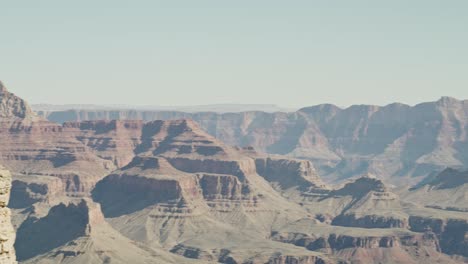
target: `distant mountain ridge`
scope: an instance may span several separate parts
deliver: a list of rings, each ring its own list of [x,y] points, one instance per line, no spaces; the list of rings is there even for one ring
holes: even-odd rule
[[[392,182],[399,183],[402,177],[415,182],[434,171],[439,171],[447,167],[464,168],[468,167],[468,101],[443,96],[439,101],[422,103],[414,106],[396,103],[384,106],[366,105],[354,105],[346,108],[342,108],[329,104],[306,107],[294,112],[279,112],[269,113],[258,111],[231,113],[164,111],[134,110],[91,110],[39,111],[38,114],[54,122],[61,123],[68,121],[127,119],[150,121],[154,120],[191,119],[199,123],[204,130],[230,145],[251,146],[258,150],[273,154],[279,154],[308,159],[314,162],[325,179],[336,180],[357,176],[361,174],[370,173],[390,178]]]
[[[84,104],[66,104],[62,105],[46,104],[33,104],[32,107],[36,112],[42,112],[76,110],[106,110],[110,111],[121,110],[155,111],[170,111],[193,112],[215,112],[219,113],[236,112],[252,111],[275,112],[290,112],[295,111],[298,109],[282,107],[272,104],[217,104],[199,105],[177,106],[146,105],[130,105],[116,104],[106,105]]]

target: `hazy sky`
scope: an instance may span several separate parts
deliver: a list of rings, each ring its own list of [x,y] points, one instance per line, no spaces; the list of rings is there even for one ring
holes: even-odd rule
[[[308,0],[210,0],[168,0],[128,1],[108,0],[52,1],[46,0],[14,1],[0,0],[0,77],[10,90],[34,103],[68,103],[166,105],[187,105],[233,103],[247,103],[276,104],[293,107],[325,103],[333,103],[343,106],[359,103],[384,104],[395,101],[412,104],[437,99],[443,95],[464,99],[468,97],[468,1],[464,0],[367,0],[320,1]]]

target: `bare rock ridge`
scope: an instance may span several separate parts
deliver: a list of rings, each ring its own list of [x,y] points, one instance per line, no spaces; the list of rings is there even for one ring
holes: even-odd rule
[[[405,198],[428,207],[462,212],[468,212],[467,196],[468,194],[468,171],[460,171],[449,168],[434,176],[430,176],[415,187],[405,194]]]
[[[39,114],[56,122],[91,120],[100,119],[132,119],[145,121],[175,119],[193,119],[207,132],[228,144],[240,146],[252,146],[259,151],[308,159],[313,161],[320,173],[330,180],[339,180],[368,173],[385,176],[393,183],[405,183],[411,179],[414,183],[434,171],[439,171],[447,167],[464,168],[468,167],[468,140],[467,136],[468,116],[468,102],[443,96],[439,101],[424,103],[412,106],[396,103],[385,106],[355,105],[344,109],[329,104],[307,107],[291,113],[266,113],[257,111],[223,114],[210,112],[188,113],[173,111],[101,110],[74,110],[51,112],[40,112]]]
[[[33,111],[25,101],[17,97],[13,94],[9,92],[0,80],[0,118],[12,118],[31,119],[35,118],[35,114]]]
[[[351,183],[346,184],[343,188],[332,192],[332,195],[337,197],[350,196],[354,199],[345,207],[343,212],[332,221],[332,225],[350,226],[370,228],[408,228],[408,217],[402,212],[402,208],[400,200],[398,196],[390,191],[380,180],[374,178],[362,177]]]
[[[140,142],[143,130],[143,121],[120,121],[114,120],[112,121],[102,121],[74,122],[66,123],[62,126],[67,129],[79,129],[79,132],[76,138],[82,143],[96,152],[97,156],[105,160],[109,160],[113,162],[115,166],[120,167],[124,166],[130,162],[134,155],[134,149],[142,142]]]
[[[0,162],[13,173],[25,175],[53,176],[62,180],[64,191],[79,193],[89,193],[97,181],[114,169],[119,162],[126,162],[126,154],[115,154],[115,157],[106,155],[106,151],[96,152],[90,147],[100,147],[92,144],[99,144],[98,138],[93,142],[86,141],[87,135],[78,128],[59,125],[35,116],[25,101],[11,93],[2,85],[0,96],[0,139],[2,143],[0,147]],[[111,141],[110,144],[115,148],[121,149],[120,145],[113,146]],[[124,143],[122,149],[126,147]]]
[[[325,190],[329,188],[324,184],[310,161],[269,157],[256,157],[255,162],[258,174],[266,178],[269,182],[278,184],[283,189],[287,189],[293,187],[300,187],[306,190]]]
[[[147,124],[141,146],[137,150],[137,156],[131,163],[100,181],[93,192],[93,198],[102,205],[104,214],[115,228],[128,237],[147,244],[158,244],[174,253],[190,258],[200,259],[211,262],[236,263],[246,263],[249,258],[262,263],[318,263],[325,261],[326,257],[262,238],[269,235],[271,228],[290,219],[299,219],[305,212],[276,194],[265,179],[258,175],[254,158],[244,155],[242,150],[225,145],[199,128],[192,120],[177,120],[175,121],[155,121]],[[128,223],[128,219],[136,219],[148,223],[144,226]],[[248,246],[263,243],[268,250]],[[289,210],[289,215],[281,212],[282,210]],[[231,234],[236,229],[236,235]],[[275,218],[278,223],[272,222]]]
[[[100,209],[99,205],[87,199],[75,199],[66,203],[61,203],[51,207],[46,216],[38,214],[27,219],[18,230],[18,238],[16,245],[19,260],[23,263],[39,263],[43,264],[54,263],[135,263],[141,264],[158,262],[164,264],[171,263],[189,263],[181,257],[167,253],[160,249],[151,249],[125,238],[106,223]]]
[[[0,263],[5,264],[12,264],[17,263],[16,260],[15,250],[13,246],[16,237],[15,232],[11,223],[11,212],[7,207],[10,196],[11,182],[11,173],[4,168],[0,166]],[[1,83],[0,86],[1,89]]]
[[[115,263],[154,263],[155,259],[160,263],[211,262],[243,263],[254,260],[265,263],[322,263],[329,262],[329,258],[321,254],[266,239],[272,226],[288,222],[292,219],[300,219],[305,212],[298,206],[290,203],[275,192],[264,178],[257,174],[254,158],[246,155],[239,149],[225,145],[205,132],[191,120],[159,121],[147,123],[128,121],[98,121],[58,125],[39,118],[31,120],[9,116],[2,118],[2,136],[1,159],[14,173],[15,179],[13,188],[14,222],[18,232],[17,246],[21,263]],[[105,220],[98,205],[87,197],[91,194],[101,205]],[[101,215],[99,223],[91,222],[91,215]],[[202,252],[198,258],[190,255],[193,250]],[[257,244],[263,244],[265,248],[253,250]],[[140,242],[147,243],[150,247],[142,247]],[[147,221],[148,225],[140,225],[141,221]],[[254,232],[249,234],[242,226]],[[288,214],[279,213],[287,209]],[[127,221],[130,216],[135,221]],[[108,243],[117,239],[116,243]]]
[[[290,197],[302,205],[320,221],[326,223],[336,226],[340,226],[366,228],[408,228],[408,216],[404,211],[399,196],[391,191],[381,180],[367,176],[364,176],[344,185],[343,187],[321,193],[321,195],[310,195],[307,191],[300,197],[294,196]]]
[[[200,123],[186,118],[144,122],[136,120],[101,120],[69,122],[59,125],[40,118],[0,117],[0,160],[13,174],[11,193],[12,222],[17,231],[16,249],[21,263],[62,264],[139,263],[273,263],[292,264],[315,263],[464,263],[468,260],[466,194],[466,173],[452,170],[432,175],[414,188],[395,188],[387,182],[394,181],[383,173],[391,157],[378,157],[380,170],[363,169],[361,162],[366,162],[374,155],[369,149],[378,148],[396,128],[372,121],[373,116],[408,110],[406,106],[394,105],[380,114],[383,108],[362,106],[344,110],[329,105],[290,114],[245,113],[241,115],[193,114]],[[331,186],[324,183],[314,167],[315,162],[331,166],[333,159],[344,157],[352,152],[360,155],[346,157],[351,163],[338,166],[341,171],[352,170],[360,176],[341,185]],[[385,155],[397,152],[413,158],[419,155],[395,147]],[[423,126],[412,140],[420,140],[428,127]],[[315,157],[308,160],[287,157],[281,154]],[[239,135],[245,135],[241,147],[234,146]],[[432,116],[430,103],[420,114]],[[453,105],[453,99],[438,103],[442,107]],[[247,146],[249,142],[256,142],[260,150]],[[361,142],[361,135],[372,135],[373,139],[367,139]],[[351,134],[347,127],[360,127]],[[263,154],[264,149],[280,154]],[[330,146],[339,146],[342,150],[338,151]],[[367,175],[372,171],[378,176]],[[411,144],[425,144],[420,141]]]
[[[21,225],[17,232],[18,241],[15,246],[17,250],[18,258],[21,261],[37,255],[43,254],[53,249],[63,245],[82,236],[89,235],[90,229],[90,215],[89,209],[84,200],[77,204],[72,203],[67,205],[62,203],[51,208],[47,215],[41,218],[37,218],[31,217]]]

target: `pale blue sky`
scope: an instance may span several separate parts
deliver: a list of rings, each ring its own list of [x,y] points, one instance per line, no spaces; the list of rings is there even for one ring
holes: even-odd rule
[[[465,99],[468,95],[468,0],[394,0],[390,1],[370,0],[317,1],[309,0],[238,0],[234,1],[208,0],[123,1],[111,0],[52,1],[48,0],[12,1],[0,0],[0,79],[14,92],[33,103],[69,103],[167,105],[188,105],[234,103],[247,103],[276,104],[289,107],[296,107],[324,103],[333,103],[343,106],[360,103],[384,104],[395,101],[413,104],[423,101],[435,100],[444,95]]]

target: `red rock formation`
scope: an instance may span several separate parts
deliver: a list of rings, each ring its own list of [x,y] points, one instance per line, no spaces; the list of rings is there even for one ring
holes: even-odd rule
[[[118,168],[125,166],[133,159],[135,147],[140,144],[143,125],[143,121],[93,121],[69,123],[64,123],[63,128],[75,128],[80,130],[76,137],[78,140],[88,147],[94,150],[99,157],[103,159],[112,161]]]
[[[0,96],[0,139],[2,143],[0,147],[0,162],[15,173],[53,176],[62,179],[67,191],[84,193],[89,192],[96,182],[116,167],[111,162],[97,156],[92,149],[86,146],[77,139],[81,130],[71,127],[64,127],[36,117],[25,101],[6,91],[2,84]]]
[[[253,146],[260,151],[275,154],[287,155],[312,160],[322,174],[334,179],[340,179],[363,174],[368,172],[379,175],[384,175],[392,182],[405,184],[408,179],[400,176],[425,176],[435,170],[441,170],[448,166],[453,167],[467,167],[468,163],[467,157],[468,135],[466,129],[468,122],[468,101],[460,101],[453,98],[443,97],[439,101],[419,104],[413,107],[396,103],[385,106],[357,105],[342,109],[333,105],[321,105],[303,108],[293,113],[275,113],[251,112],[219,114],[215,113],[192,113],[147,111],[143,112],[133,111],[77,111],[52,113],[49,117],[55,121],[98,119],[142,119],[146,121],[173,119],[192,119],[199,123],[207,132],[230,145]]]
[[[277,182],[284,190],[293,187],[299,187],[309,191],[316,190],[322,190],[328,188],[322,181],[315,170],[311,162],[304,160],[299,160],[282,158],[266,157],[257,157],[255,162],[258,174],[266,178],[270,182]]]
[[[245,145],[251,143],[260,150],[315,159],[332,173],[348,175],[366,171],[398,171],[402,162],[408,162],[410,170],[422,165],[439,166],[440,154],[425,145],[417,151],[411,147],[434,139],[432,126],[451,134],[451,123],[445,120],[459,120],[451,115],[455,102],[445,99],[438,103],[414,108],[398,105],[384,107],[356,106],[344,110],[328,105],[291,113],[193,114],[202,126],[191,120],[153,121],[146,124],[140,121],[99,121],[73,122],[57,125],[35,116],[24,101],[7,92],[1,84],[0,96],[0,161],[14,171],[16,177],[12,192],[20,226],[18,247],[22,259],[30,262],[69,259],[78,263],[91,259],[99,263],[114,260],[100,257],[109,254],[118,261],[125,257],[118,253],[122,248],[108,243],[120,235],[107,225],[106,221],[127,237],[117,239],[133,251],[145,255],[145,262],[150,263],[154,255],[136,245],[131,239],[148,244],[152,251],[161,248],[186,257],[226,263],[323,263],[329,260],[317,251],[353,262],[387,262],[394,259],[403,263],[435,257],[446,260],[441,251],[460,259],[466,256],[466,217],[461,211],[457,218],[442,210],[422,208],[404,201],[378,178],[362,177],[334,191],[322,183],[311,162],[257,153],[253,148],[237,148],[224,143]],[[431,190],[461,190],[456,199],[463,202],[464,178],[451,174],[429,184]],[[88,196],[91,190],[94,199],[103,209],[86,199],[77,203],[75,196]],[[440,136],[435,146],[453,146],[449,137]],[[443,116],[440,126],[429,123],[440,112]],[[404,120],[391,118],[384,124],[378,121],[390,117],[397,112]],[[427,214],[436,211],[440,218],[428,219]],[[397,151],[403,158],[391,156]],[[126,255],[136,256],[132,252],[124,251]],[[175,118],[176,114],[164,118]]]

